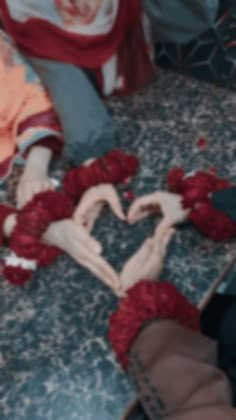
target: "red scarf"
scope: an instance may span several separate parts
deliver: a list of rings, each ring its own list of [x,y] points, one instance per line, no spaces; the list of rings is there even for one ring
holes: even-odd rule
[[[141,18],[141,4],[140,0],[120,0],[120,5],[116,21],[110,33],[104,35],[87,36],[75,34],[59,28],[50,22],[42,19],[36,18],[29,19],[25,22],[19,22],[12,18],[9,11],[5,0],[0,0],[1,10],[3,21],[6,29],[11,36],[21,49],[27,54],[31,56],[59,61],[87,68],[98,68],[104,64],[121,46],[125,38],[129,33],[131,29],[137,26]]]

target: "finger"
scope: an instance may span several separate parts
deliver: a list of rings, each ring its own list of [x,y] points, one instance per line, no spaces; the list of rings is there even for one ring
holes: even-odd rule
[[[79,226],[79,229],[78,229],[74,231],[74,235],[75,235],[73,239],[75,243],[75,249],[79,248],[78,247],[78,243],[81,249],[85,248],[88,252],[88,256],[91,252],[98,254],[102,253],[102,247],[100,243],[95,239],[91,236],[88,233],[82,226]],[[76,229],[76,225],[75,228]]]
[[[81,263],[87,268],[97,277],[108,286],[112,288],[113,289],[120,289],[120,280],[117,274],[111,266],[101,257],[97,255],[91,255],[91,252],[88,258],[84,258]]]
[[[129,223],[133,224],[152,213],[153,213],[152,207],[155,203],[156,199],[154,202],[155,195],[151,194],[140,198],[136,200],[135,201],[131,206],[128,212],[128,219]],[[158,207],[157,206],[156,211],[158,211]]]
[[[126,217],[123,211],[121,203],[118,195],[115,190],[111,190],[113,191],[107,196],[106,200],[108,204],[112,210],[116,217],[123,221],[126,220]]]
[[[86,230],[89,234],[91,232],[95,224],[95,223],[99,216],[101,212],[103,207],[103,203],[98,203],[93,207],[95,208],[90,209],[86,214],[80,215],[74,213],[73,218],[73,219],[77,224],[81,224]]]
[[[82,197],[75,211],[73,216],[74,220],[78,220],[85,215],[92,209],[94,208],[98,201],[97,197],[95,193],[95,192],[94,188],[92,191],[88,190]]]
[[[93,229],[96,222],[103,208],[103,203],[97,203],[92,211],[90,212],[87,223],[87,231],[90,233]]]
[[[154,234],[154,236],[160,236],[160,237],[165,234],[165,232],[169,230],[169,229],[173,229],[173,221],[172,221],[167,217],[163,217],[160,223],[156,226]]]
[[[109,185],[102,186],[92,189],[85,193],[80,202],[74,214],[75,221],[76,220],[80,219],[81,216],[85,214],[91,209],[98,204],[102,202],[108,203],[114,213],[119,219],[124,220],[126,219],[125,215],[123,212],[121,204],[118,195],[113,187]]]

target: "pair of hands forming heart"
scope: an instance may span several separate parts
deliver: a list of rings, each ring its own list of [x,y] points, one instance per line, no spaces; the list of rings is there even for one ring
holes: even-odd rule
[[[136,253],[128,260],[119,276],[110,265],[104,260],[100,270],[100,279],[113,289],[115,294],[120,297],[124,296],[126,291],[138,281],[143,278],[152,280],[157,279],[162,269],[165,256],[167,252],[168,245],[174,233],[173,225],[184,222],[187,218],[188,212],[182,208],[180,195],[158,191],[152,194],[141,197],[134,201],[129,210],[126,217],[124,213],[117,193],[113,185],[104,184],[97,187],[93,187],[86,191],[74,213],[73,218],[75,222],[82,226],[90,233],[105,204],[109,205],[115,215],[121,220],[126,221],[131,225],[151,214],[160,213],[163,215],[163,219],[157,227],[152,237],[146,239]],[[108,266],[110,271],[110,279],[108,280],[107,276]]]

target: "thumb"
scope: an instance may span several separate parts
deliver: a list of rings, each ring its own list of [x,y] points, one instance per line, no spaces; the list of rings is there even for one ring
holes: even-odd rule
[[[109,206],[112,210],[116,217],[123,221],[126,220],[126,217],[123,211],[121,203],[119,198],[115,190],[107,196],[107,200],[106,200]]]

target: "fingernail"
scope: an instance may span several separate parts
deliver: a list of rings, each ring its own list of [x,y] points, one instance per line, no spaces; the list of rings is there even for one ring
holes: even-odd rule
[[[119,216],[120,219],[124,221],[126,220],[126,216],[122,213],[120,213]]]

